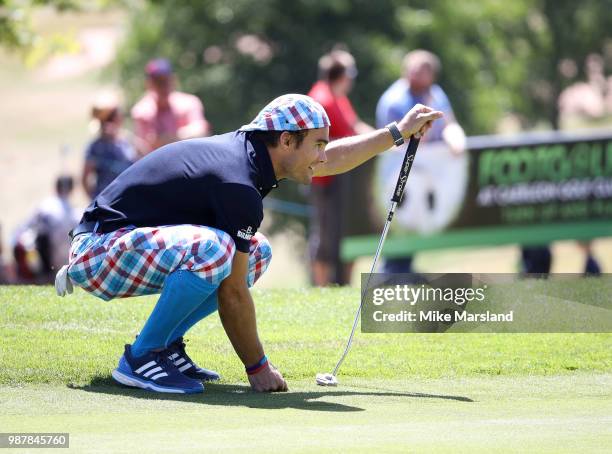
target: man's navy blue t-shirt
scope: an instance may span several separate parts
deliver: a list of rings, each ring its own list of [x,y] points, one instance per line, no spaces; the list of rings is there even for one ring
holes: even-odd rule
[[[193,224],[217,228],[229,234],[234,240],[238,251],[249,252],[250,239],[259,227],[263,218],[262,199],[277,183],[269,153],[263,143],[251,139],[249,133],[236,131],[230,133],[206,138],[181,141],[164,146],[138,161],[119,175],[113,182],[102,191],[85,211],[81,222],[99,222],[98,232],[110,232],[126,226],[147,227],[168,225]]]

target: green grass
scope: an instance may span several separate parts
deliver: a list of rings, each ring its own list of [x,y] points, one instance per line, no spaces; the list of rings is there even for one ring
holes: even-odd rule
[[[234,450],[313,451],[322,447],[337,451],[488,451],[492,450],[554,452],[601,451],[612,442],[612,334],[358,334],[349,357],[343,367],[338,388],[321,388],[314,385],[314,374],[331,370],[344,344],[359,297],[359,289],[255,290],[261,336],[271,360],[283,371],[291,390],[288,394],[258,395],[248,390],[242,369],[215,314],[190,331],[188,349],[199,363],[219,370],[225,379],[219,384],[209,385],[202,396],[162,396],[116,386],[109,377],[125,342],[130,342],[156,301],[154,297],[128,299],[105,303],[80,292],[60,300],[49,287],[0,287],[0,406],[0,432],[15,431],[71,432],[71,448],[91,452],[166,452]]]

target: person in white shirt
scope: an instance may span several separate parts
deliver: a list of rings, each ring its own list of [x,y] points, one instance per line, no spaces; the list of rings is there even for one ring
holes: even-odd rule
[[[80,219],[81,213],[72,206],[69,199],[74,186],[73,178],[69,176],[60,176],[56,181],[56,194],[42,201],[30,218],[18,229],[14,237],[13,246],[14,255],[17,263],[18,277],[20,281],[31,281],[37,283],[53,282],[55,272],[66,262],[70,248],[69,232],[77,225]]]

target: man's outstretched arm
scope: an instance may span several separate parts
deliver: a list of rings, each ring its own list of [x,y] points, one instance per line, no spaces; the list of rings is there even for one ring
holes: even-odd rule
[[[256,365],[264,355],[264,350],[258,336],[254,303],[247,285],[248,261],[248,253],[236,252],[232,264],[232,271],[229,277],[222,281],[218,291],[219,313],[223,326],[237,354],[246,367]],[[258,369],[257,373],[248,376],[253,389],[258,392],[273,391],[287,391],[287,385],[280,372],[270,364]]]
[[[314,175],[319,176],[333,175],[346,172],[356,167],[380,153],[392,147],[394,143],[392,136],[385,127],[368,133],[332,141],[326,148],[327,162],[316,165]],[[415,134],[422,135],[429,129],[433,121],[443,116],[443,113],[417,103],[397,124],[398,128],[402,136],[406,139]]]

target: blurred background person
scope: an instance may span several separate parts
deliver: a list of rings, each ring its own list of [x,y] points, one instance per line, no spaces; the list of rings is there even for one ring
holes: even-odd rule
[[[344,264],[340,257],[340,246],[343,229],[343,219],[342,210],[346,197],[342,190],[343,181],[347,179],[349,175],[335,175],[337,176],[314,177],[311,185],[310,200],[314,209],[310,224],[309,245],[311,260],[311,276],[314,286],[324,286],[332,283],[341,285],[349,283],[352,264]],[[332,140],[364,133],[374,129],[360,120],[347,96],[352,89],[357,70],[354,58],[348,51],[337,49],[322,56],[318,63],[318,80],[312,87],[308,94],[322,105],[330,119],[331,125],[329,133]]]
[[[434,54],[426,50],[418,49],[410,52],[403,58],[402,69],[403,77],[394,82],[382,95],[377,105],[376,114],[376,126],[381,128],[394,121],[398,121],[416,104],[421,103],[429,106],[444,113],[443,120],[434,125],[427,135],[422,139],[423,143],[444,142],[453,155],[460,155],[465,151],[466,139],[464,131],[456,121],[450,101],[441,87],[435,83],[441,69],[440,59]],[[386,259],[384,271],[388,273],[412,273],[412,255],[404,257]]]
[[[67,260],[70,246],[69,233],[78,223],[82,213],[71,205],[70,199],[74,186],[74,179],[70,176],[61,176],[56,179],[55,190],[55,195],[44,200],[30,217],[15,233],[13,241],[13,253],[16,265],[17,283],[35,283],[40,284],[53,282],[55,273]]]
[[[204,115],[204,107],[200,99],[193,95],[175,90],[176,81],[171,64],[167,59],[159,58],[148,62],[145,68],[147,93],[132,107],[131,113],[136,135],[138,139],[137,145],[140,153],[144,155],[164,145],[180,140],[210,135],[210,126]]]
[[[119,106],[118,98],[109,94],[100,96],[93,105],[91,114],[95,126],[98,130],[98,136],[88,145],[85,155],[85,160],[81,180],[84,190],[92,200],[122,172],[132,164],[137,158],[137,153],[129,142],[122,137],[122,130],[123,116]]]
[[[0,224],[0,285],[4,285],[9,284],[14,282],[15,278],[14,274],[14,270],[12,266],[4,260],[4,255],[2,230],[2,226]]]
[[[612,78],[607,83],[604,71],[604,63],[602,57],[596,54],[591,54],[586,58],[584,71],[587,79],[585,82],[577,82],[564,89],[560,94],[558,101],[560,121],[566,131],[570,129],[581,122],[587,124],[591,121],[603,118],[606,114],[606,97],[607,85],[612,86]],[[551,271],[553,259],[552,253],[549,245],[521,247],[521,272],[526,273],[547,274]],[[586,241],[577,243],[585,258],[583,271],[585,275],[601,275],[601,265],[595,257],[591,242]],[[561,67],[561,73],[578,71],[575,65],[566,60]],[[609,105],[608,109],[612,112],[612,90],[608,93]],[[570,69],[565,68],[569,63]]]

